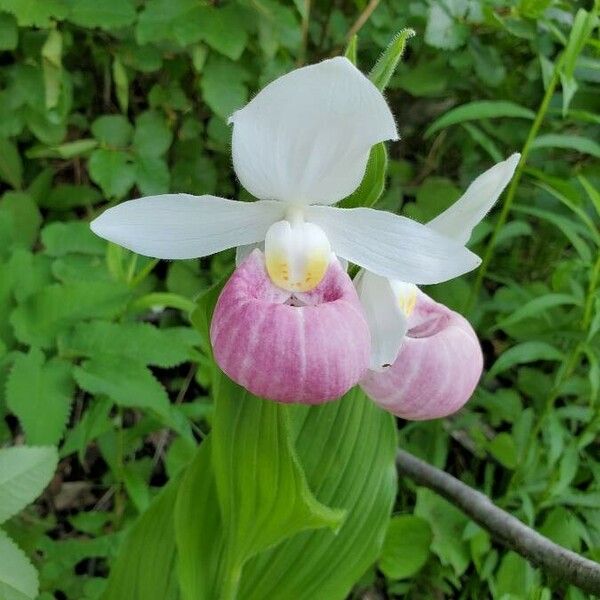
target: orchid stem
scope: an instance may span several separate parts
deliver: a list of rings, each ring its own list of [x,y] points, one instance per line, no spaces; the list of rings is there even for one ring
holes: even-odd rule
[[[504,199],[500,213],[491,236],[488,242],[485,253],[474,284],[466,304],[465,312],[469,312],[478,296],[492,258],[500,231],[506,222],[509,214],[530,152],[546,114],[557,85],[560,79],[560,74],[565,57],[564,52],[555,64],[552,76],[521,151],[521,157]]]
[[[559,545],[527,526],[515,517],[496,506],[487,496],[463,483],[454,477],[399,449],[396,456],[396,466],[399,473],[430,489],[443,497],[491,534],[500,543],[518,553],[531,563],[546,571],[552,577],[574,585],[592,594],[600,594],[600,564],[586,558]]]

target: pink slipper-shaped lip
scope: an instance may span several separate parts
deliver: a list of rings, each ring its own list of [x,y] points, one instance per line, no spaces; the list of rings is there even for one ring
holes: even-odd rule
[[[422,420],[440,418],[456,412],[468,401],[476,387],[483,369],[483,355],[476,335],[468,321],[459,314],[436,302],[423,293],[419,291],[416,307],[408,322],[409,328],[397,358],[391,366],[382,372],[369,371],[361,382],[361,386],[368,396],[384,409],[402,418],[410,420]]]
[[[217,302],[211,325],[211,340],[216,362],[229,377],[256,395],[281,402],[292,403],[317,404],[340,397],[356,384],[365,373],[369,363],[370,333],[355,290],[349,277],[335,257],[331,262],[321,283],[311,292],[292,294],[275,286],[267,275],[263,253],[255,249],[236,270],[224,288]]]

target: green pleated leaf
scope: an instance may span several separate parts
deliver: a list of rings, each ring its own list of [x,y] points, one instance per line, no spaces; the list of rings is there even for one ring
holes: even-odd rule
[[[210,439],[206,439],[201,445],[182,478],[175,507],[175,532],[179,559],[178,566],[179,584],[183,600],[206,600],[219,597],[220,566],[224,566],[223,560],[225,544],[221,514],[218,501],[215,477],[212,468],[212,456]]]
[[[180,598],[176,577],[176,552],[173,514],[177,491],[177,483],[172,481],[159,494],[129,532],[120,549],[117,559],[113,562],[107,588],[101,600],[176,600]]]
[[[344,599],[368,567],[377,559],[383,542],[396,493],[396,475],[394,461],[396,442],[396,433],[393,418],[370,402],[359,389],[355,389],[338,401],[315,407],[288,406],[295,435],[295,447],[310,487],[318,500],[327,505],[346,509],[347,515],[339,531],[335,533],[327,529],[312,530],[298,534],[248,563],[243,572],[239,598],[245,600],[261,600],[265,598],[293,598],[299,600],[321,598],[329,600]]]
[[[216,405],[212,436],[212,460],[222,517],[225,546],[225,567],[221,591],[221,598],[235,598],[244,563],[260,552],[303,530],[327,527],[335,531],[342,523],[345,512],[328,507],[335,507],[335,503],[321,504],[312,495],[292,445],[288,411],[285,406],[255,397],[223,375],[218,382],[215,397]]]

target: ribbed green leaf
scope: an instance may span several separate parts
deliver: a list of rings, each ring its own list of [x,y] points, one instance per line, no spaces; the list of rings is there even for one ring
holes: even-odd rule
[[[295,446],[311,489],[319,501],[327,505],[347,509],[347,516],[338,534],[326,529],[303,532],[255,558],[244,569],[239,598],[245,600],[262,600],[266,598],[321,599],[333,600],[346,598],[352,587],[370,565],[376,560],[382,545],[396,492],[396,475],[394,463],[396,436],[393,418],[370,402],[359,389],[355,389],[338,401],[315,407],[289,407],[295,434]]]
[[[428,138],[436,132],[449,126],[467,121],[493,118],[506,117],[532,119],[535,117],[535,113],[529,109],[509,101],[489,101],[488,100],[471,102],[457,107],[450,110],[434,121],[426,131],[424,137]]]
[[[215,397],[216,405],[212,436],[212,461],[221,511],[226,546],[224,558],[225,568],[221,591],[221,598],[235,598],[244,564],[252,557],[290,536],[307,529],[327,527],[336,531],[343,520],[344,512],[320,504],[311,493],[293,448],[287,408],[269,400],[258,399],[223,375],[218,382]]]
[[[556,348],[547,342],[535,341],[528,341],[517,344],[506,351],[499,357],[490,370],[487,375],[488,380],[492,378],[496,375],[516,365],[521,364],[539,361],[560,361],[564,360],[564,354]]]
[[[173,513],[177,491],[177,483],[172,481],[158,495],[147,510],[134,525],[122,545],[117,559],[113,562],[107,588],[101,600],[176,600],[180,597],[177,584],[175,567],[176,553]]]
[[[557,148],[574,150],[583,154],[588,154],[600,159],[600,144],[592,139],[576,135],[562,134],[547,134],[536,137],[531,147],[537,149],[544,148]]]
[[[224,566],[223,562],[225,543],[223,535],[222,519],[218,501],[215,477],[212,468],[211,438],[202,443],[194,459],[185,472],[181,482],[175,508],[175,531],[178,553],[178,570],[180,590],[183,600],[206,600],[219,597],[219,568]]]

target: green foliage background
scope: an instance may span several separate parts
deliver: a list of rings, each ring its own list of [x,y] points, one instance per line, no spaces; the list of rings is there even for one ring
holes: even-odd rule
[[[36,577],[29,561],[39,570],[40,598],[96,599],[110,593],[120,572],[116,557],[132,524],[154,519],[161,506],[173,506],[179,479],[194,492],[193,468],[203,472],[203,454],[196,454],[197,444],[214,425],[211,355],[206,337],[189,323],[196,297],[227,273],[234,261],[230,252],[204,260],[158,263],[105,244],[89,232],[88,221],[109,205],[131,197],[172,191],[246,198],[232,174],[227,118],[267,82],[301,64],[341,53],[359,26],[358,65],[367,72],[400,28],[411,27],[417,32],[386,91],[403,139],[389,148],[389,178],[377,206],[426,221],[449,205],[476,175],[516,150],[529,152],[507,221],[498,209],[475,232],[470,246],[486,258],[481,273],[426,290],[473,321],[483,342],[487,370],[472,402],[454,418],[426,423],[399,423],[400,445],[489,494],[499,504],[563,545],[600,561],[600,258],[600,92],[600,44],[596,22],[578,9],[597,10],[591,3],[550,0],[330,1],[223,0],[0,0],[0,413],[0,444],[46,447],[18,457],[20,472],[0,475],[0,500],[8,484],[22,491],[0,532],[0,552],[15,562],[0,561],[0,599],[36,598]],[[493,544],[488,535],[433,493],[402,480],[380,556],[356,584],[351,597],[470,598],[585,598],[582,593],[529,566],[522,558]],[[364,413],[365,426],[348,441],[348,455],[378,432],[372,412],[348,397],[344,402]],[[181,528],[168,522],[155,539],[162,552],[151,566],[167,570],[169,534],[185,546]],[[310,444],[297,431],[306,416],[298,412],[290,421],[300,453],[310,462]],[[53,445],[61,456],[55,477],[37,503],[14,517],[39,492],[55,461]],[[189,506],[178,496],[180,514],[210,506],[206,497]],[[335,517],[314,505],[306,498],[324,525],[334,526]],[[289,476],[300,490],[307,483],[288,465]],[[332,532],[323,528],[319,546],[325,554]],[[159,584],[149,578],[147,600]],[[260,572],[260,556],[247,569]],[[164,581],[166,599],[174,582]]]

